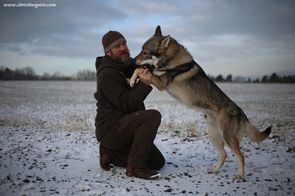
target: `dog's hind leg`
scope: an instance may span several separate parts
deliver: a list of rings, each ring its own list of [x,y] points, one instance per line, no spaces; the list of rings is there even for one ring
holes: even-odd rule
[[[223,138],[226,143],[232,151],[238,160],[239,162],[239,171],[237,176],[235,177],[239,179],[244,179],[244,156],[240,149],[240,141],[239,128],[239,124],[238,120],[234,117],[226,116],[226,114],[222,121],[219,121],[220,128],[223,130]]]
[[[227,157],[227,155],[224,148],[224,143],[225,145],[223,138],[218,130],[218,126],[217,125],[216,120],[213,116],[209,115],[206,115],[208,130],[208,132],[209,138],[212,143],[218,152],[219,158],[218,164],[214,166],[210,169],[209,169],[208,173],[217,173],[224,164],[225,161]]]
[[[236,177],[238,179],[244,179],[244,156],[240,149],[239,142],[237,138],[233,138],[229,139],[226,139],[226,142],[237,158],[239,162],[239,169],[238,173]]]

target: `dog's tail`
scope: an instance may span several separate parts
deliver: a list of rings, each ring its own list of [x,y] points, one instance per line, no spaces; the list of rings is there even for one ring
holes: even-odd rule
[[[270,134],[271,133],[271,129],[272,127],[270,126],[263,131],[261,132],[247,120],[246,123],[246,134],[250,139],[250,140],[254,142],[258,142],[262,141],[267,138]]]

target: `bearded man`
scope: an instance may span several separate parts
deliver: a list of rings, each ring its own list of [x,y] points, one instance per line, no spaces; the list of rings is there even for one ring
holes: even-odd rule
[[[148,69],[142,68],[139,73],[139,81],[135,86],[131,88],[126,79],[131,77],[132,73],[139,66],[135,66],[134,59],[130,58],[130,54],[125,37],[120,33],[116,31],[109,31],[102,37],[102,43],[104,50],[105,56],[96,58],[97,82],[97,90],[94,96],[97,101],[97,112],[95,121],[96,131],[96,138],[100,144],[99,148],[100,154],[100,165],[102,169],[109,170],[111,165],[113,165],[126,168],[126,174],[131,177],[135,177],[145,179],[156,179],[160,177],[158,170],[162,168],[165,163],[165,159],[160,151],[154,144],[154,140],[161,122],[161,114],[156,110],[151,109],[146,111],[144,101],[153,88],[150,86],[152,74]]]

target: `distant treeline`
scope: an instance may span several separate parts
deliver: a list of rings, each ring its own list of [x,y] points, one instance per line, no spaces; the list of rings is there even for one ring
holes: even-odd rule
[[[34,68],[28,67],[12,70],[8,68],[6,68],[2,66],[1,68],[0,66],[0,80],[95,80],[96,78],[96,73],[95,71],[87,70],[78,71],[76,75],[72,76],[65,76],[59,72],[56,72],[52,74],[46,73],[42,75],[37,75],[33,69]],[[266,75],[259,79],[254,79],[242,77],[234,77],[230,74],[225,77],[221,75],[216,76],[216,77],[209,75],[209,76],[213,81],[220,82],[233,82],[256,83],[295,83],[295,75],[285,76],[280,76],[275,73],[274,73],[269,76]]]
[[[12,70],[8,68],[2,67],[0,67],[0,80],[95,80],[96,78],[96,72],[90,70],[86,70],[78,71],[76,75],[72,76],[66,76],[59,72],[54,72],[56,73],[50,74],[45,72],[43,75],[37,75],[33,68],[29,67],[27,67],[19,69]]]
[[[230,74],[224,78],[222,75],[219,75],[215,77],[209,75],[209,76],[213,81],[218,82],[230,82],[249,83],[295,83],[295,75],[284,76],[280,76],[275,73],[272,73],[270,76],[266,75],[265,75],[261,78],[254,79],[242,77],[234,77]]]

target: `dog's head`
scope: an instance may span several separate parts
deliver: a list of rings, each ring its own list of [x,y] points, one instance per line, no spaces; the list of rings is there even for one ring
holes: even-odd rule
[[[161,27],[157,26],[156,30],[154,35],[144,43],[142,47],[142,51],[136,56],[136,64],[141,65],[148,64],[152,66],[157,70],[161,70],[161,68],[167,67],[167,63],[170,58],[175,54],[176,47],[173,47],[173,43],[176,42],[175,40],[168,35],[169,36],[163,36],[161,31]]]

